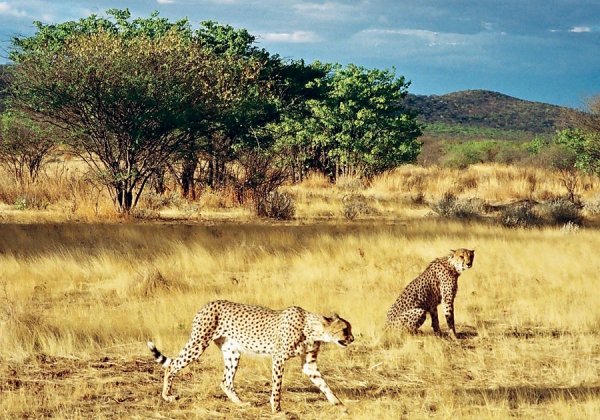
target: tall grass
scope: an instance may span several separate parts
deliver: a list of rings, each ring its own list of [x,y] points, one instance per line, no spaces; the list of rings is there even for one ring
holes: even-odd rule
[[[293,225],[224,224],[219,226],[159,224],[1,225],[0,246],[0,379],[0,411],[4,416],[103,417],[132,415],[258,417],[268,412],[269,360],[244,357],[236,382],[239,394],[253,405],[240,409],[222,398],[218,388],[222,363],[217,348],[210,348],[199,362],[183,372],[175,385],[183,401],[170,405],[159,402],[160,368],[153,365],[144,344],[151,337],[168,355],[176,355],[189,336],[193,315],[204,303],[217,298],[281,308],[296,304],[317,313],[337,312],[352,323],[356,341],[346,350],[325,346],[320,357],[321,369],[332,387],[347,404],[351,418],[397,418],[400,412],[410,417],[536,417],[543,415],[574,418],[589,415],[600,408],[599,360],[600,310],[594,290],[598,266],[595,254],[600,238],[595,230],[585,229],[569,234],[560,229],[517,230],[484,224],[469,224],[423,219],[406,224],[368,223]],[[421,336],[384,333],[385,312],[405,285],[423,270],[429,261],[457,247],[476,248],[475,266],[461,276],[456,306],[457,328],[469,337],[456,343],[433,336],[428,320]],[[296,362],[287,363],[283,399],[284,410],[309,418],[336,418],[344,415],[335,407],[330,407],[302,375]]]
[[[150,196],[139,204],[141,212],[164,221],[118,220],[108,196],[74,163],[56,162],[36,184],[24,186],[5,181],[0,190],[0,417],[108,418],[137,416],[259,418],[269,412],[270,360],[244,357],[236,381],[239,394],[252,405],[237,408],[224,399],[218,387],[222,372],[221,354],[213,345],[199,362],[183,372],[175,385],[183,400],[169,405],[160,401],[161,372],[146,352],[145,342],[151,337],[166,354],[175,356],[188,338],[194,313],[205,303],[218,298],[279,308],[295,305],[323,314],[337,312],[352,323],[356,341],[346,350],[324,345],[319,363],[324,376],[348,408],[348,414],[328,405],[301,373],[296,361],[286,364],[282,407],[293,417],[311,418],[436,417],[496,418],[523,417],[590,418],[600,410],[599,351],[600,313],[595,291],[598,266],[595,250],[600,247],[600,237],[590,221],[598,217],[599,182],[595,177],[582,176],[580,192],[587,224],[582,228],[541,227],[537,229],[515,229],[476,220],[468,223],[429,216],[433,204],[445,196],[472,203],[485,203],[500,208],[510,203],[559,203],[564,193],[558,174],[545,170],[495,165],[475,165],[461,171],[444,168],[407,166],[367,182],[346,177],[333,184],[317,174],[283,190],[295,199],[295,220],[275,223],[255,219],[250,210],[217,191],[205,191],[196,203],[180,200],[173,189],[168,197]],[[457,329],[466,337],[454,343],[434,336],[428,319],[420,336],[384,332],[385,313],[405,285],[425,268],[428,262],[459,246],[476,249],[475,266],[462,275],[456,304]]]
[[[504,204],[524,200],[549,202],[567,195],[559,173],[539,168],[487,164],[470,166],[465,170],[407,165],[374,178],[370,182],[342,176],[335,184],[319,174],[312,174],[301,183],[284,187],[281,192],[290,195],[292,205],[284,220],[293,216],[297,219],[370,219],[411,218],[425,215],[429,210],[428,205],[437,201],[449,193],[460,199],[478,198],[494,204]],[[87,172],[81,162],[74,160],[53,162],[34,184],[20,185],[6,173],[0,174],[5,181],[0,185],[0,208],[5,219],[17,221],[92,221],[113,220],[119,217],[105,188]],[[140,219],[247,220],[255,218],[250,203],[239,203],[232,191],[203,190],[196,201],[188,201],[181,198],[176,185],[171,185],[163,195],[159,195],[149,189],[145,192],[133,216]],[[594,213],[600,191],[600,183],[597,177],[581,174],[577,193],[590,213]],[[360,197],[365,199],[364,212],[348,208],[348,197]]]

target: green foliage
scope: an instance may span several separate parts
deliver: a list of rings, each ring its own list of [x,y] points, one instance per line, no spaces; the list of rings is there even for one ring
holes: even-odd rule
[[[292,154],[303,154],[304,164],[310,168],[319,170],[332,178],[342,174],[357,175],[369,177],[395,167],[401,164],[414,161],[420,150],[420,144],[416,139],[422,133],[414,115],[405,111],[401,104],[401,100],[406,94],[409,84],[401,77],[396,77],[392,70],[371,70],[352,65],[343,68],[338,65],[329,66],[323,65],[323,69],[328,71],[327,76],[312,82],[310,86],[324,89],[326,93],[323,98],[307,100],[306,116],[302,121],[288,120],[284,131],[293,134],[282,137],[282,142],[292,150]]]
[[[574,161],[572,164],[578,169],[589,173],[600,174],[600,132],[587,132],[581,129],[566,129],[558,132],[556,138],[556,144],[560,145],[570,152],[570,155]]]
[[[528,156],[527,148],[527,144],[520,142],[515,142],[491,140],[483,141],[468,141],[457,143],[448,143],[443,165],[455,168],[465,168],[472,164],[481,163],[489,163],[493,162],[511,164],[524,159]]]
[[[69,21],[57,24],[44,24],[39,21],[33,22],[38,31],[31,37],[13,37],[12,42],[12,48],[9,53],[9,58],[16,63],[22,62],[26,57],[40,53],[59,54],[64,53],[64,48],[71,40],[83,36],[88,36],[100,33],[107,33],[123,39],[132,39],[143,37],[154,39],[161,38],[170,32],[174,32],[189,40],[193,37],[193,32],[187,19],[183,19],[173,23],[169,22],[167,18],[160,18],[158,12],[153,12],[149,18],[143,18],[131,19],[131,14],[129,10],[109,9],[106,17],[101,17],[94,14],[76,21]]]
[[[533,155],[537,155],[552,143],[552,139],[548,137],[536,136],[535,135],[534,139],[529,142],[526,147],[528,152]]]

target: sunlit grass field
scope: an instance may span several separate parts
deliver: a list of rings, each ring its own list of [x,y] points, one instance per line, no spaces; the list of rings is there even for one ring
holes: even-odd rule
[[[0,228],[0,416],[4,418],[34,417],[77,418],[269,418],[270,359],[243,355],[236,381],[239,396],[251,405],[242,408],[229,402],[219,388],[222,371],[221,353],[212,345],[199,361],[180,373],[173,387],[182,399],[170,404],[161,401],[162,369],[152,360],[145,343],[151,337],[167,355],[175,356],[188,339],[193,315],[204,303],[217,298],[281,308],[295,304],[324,315],[337,312],[352,323],[356,341],[346,349],[325,345],[319,356],[319,368],[347,410],[331,405],[301,372],[299,359],[287,361],[281,407],[289,418],[578,418],[595,418],[600,411],[600,313],[598,291],[600,235],[594,227],[571,231],[559,228],[508,229],[487,223],[465,223],[415,216],[410,218],[312,221],[297,220],[281,224],[247,220],[242,223],[157,222],[95,223],[3,223]],[[420,336],[384,333],[385,313],[405,284],[421,272],[429,261],[459,246],[477,250],[473,268],[462,274],[456,304],[457,330],[465,335],[458,343],[433,336],[428,319]]]
[[[463,200],[478,199],[495,206],[529,199],[540,203],[566,194],[559,174],[540,169],[478,164],[465,171],[407,166],[366,183],[343,178],[332,184],[322,177],[311,176],[300,184],[283,188],[295,199],[295,219],[283,223],[257,219],[249,206],[240,205],[221,193],[203,190],[198,202],[184,202],[172,191],[167,198],[148,194],[133,217],[119,218],[104,191],[90,180],[77,162],[51,165],[37,184],[13,184],[6,173],[0,189],[0,418],[270,418],[270,359],[243,356],[236,380],[238,395],[251,405],[239,408],[228,401],[219,388],[222,371],[221,353],[214,346],[175,379],[174,389],[182,399],[169,405],[161,400],[162,372],[144,345],[150,338],[167,354],[175,357],[188,338],[194,313],[209,300],[224,299],[279,308],[295,305],[325,315],[337,312],[352,323],[356,341],[346,350],[329,345],[320,351],[319,366],[332,389],[345,404],[345,409],[331,405],[300,371],[300,360],[287,361],[281,407],[288,418],[578,418],[595,418],[600,411],[600,310],[598,303],[600,181],[595,177],[580,176],[577,192],[585,206],[583,227],[575,229],[557,225],[530,229],[506,229],[494,221],[495,215],[449,221],[432,214],[432,205],[448,192]],[[464,337],[456,342],[433,336],[428,319],[420,336],[383,332],[386,312],[404,286],[422,271],[431,260],[461,246],[477,250],[474,267],[461,275],[456,307],[457,330]]]

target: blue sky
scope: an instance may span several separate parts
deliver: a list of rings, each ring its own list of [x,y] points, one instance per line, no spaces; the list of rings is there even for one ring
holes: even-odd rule
[[[586,98],[600,93],[600,0],[579,1],[575,0],[405,0],[401,1],[365,0],[354,1],[280,0],[203,0],[87,1],[0,0],[0,61],[4,61],[11,36],[33,34],[32,20],[40,20],[45,23],[55,23],[82,18],[92,13],[102,15],[109,8],[129,8],[134,16],[146,17],[154,10],[173,20],[186,17],[195,25],[202,20],[212,20],[249,30],[257,39],[259,46],[284,57],[314,61],[352,63],[370,68],[396,68],[397,73],[412,81],[410,92],[420,94],[440,94],[467,89],[489,89],[524,99],[576,107],[582,106]]]

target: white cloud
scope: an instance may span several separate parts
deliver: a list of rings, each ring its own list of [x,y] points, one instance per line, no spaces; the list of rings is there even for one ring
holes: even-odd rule
[[[26,12],[21,10],[17,9],[13,6],[7,2],[0,2],[0,15],[5,15],[17,17],[23,17],[27,16]]]
[[[291,43],[311,43],[316,42],[320,39],[317,34],[311,31],[295,31],[291,32],[274,32],[261,34],[260,38],[266,41],[272,42]]]
[[[175,0],[156,0],[158,4],[171,4],[175,3]]]
[[[588,26],[575,26],[569,30],[569,32],[576,33],[585,33],[592,32],[592,28]]]
[[[419,29],[368,29],[360,32],[359,35],[362,35],[372,39],[376,44],[389,39],[390,37],[395,38],[406,38],[413,39],[425,44],[430,47],[441,46],[454,46],[465,45],[467,42],[468,36],[454,33],[443,33]]]
[[[303,3],[295,4],[293,7],[295,11],[307,17],[319,20],[345,20],[352,17],[359,18],[363,13],[361,12],[364,1],[356,5],[351,5],[327,1],[323,3]]]

